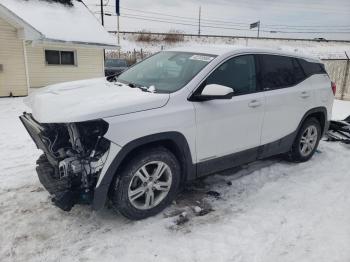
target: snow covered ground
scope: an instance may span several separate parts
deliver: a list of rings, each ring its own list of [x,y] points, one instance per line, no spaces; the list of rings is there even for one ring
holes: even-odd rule
[[[337,143],[321,142],[319,149],[311,161],[300,164],[292,164],[277,158],[256,162],[245,166],[238,171],[212,176],[189,187],[172,206],[160,215],[138,222],[129,221],[107,208],[101,212],[92,212],[88,206],[76,206],[70,213],[66,213],[51,205],[48,195],[39,183],[35,170],[35,161],[39,154],[17,117],[25,109],[21,98],[2,98],[0,102],[0,220],[1,227],[0,240],[0,261],[182,261],[203,261],[272,262],[287,261],[350,262],[350,147]],[[333,111],[336,119],[350,113],[350,102],[337,101]],[[178,218],[180,212],[186,212],[188,220]],[[210,190],[220,193],[220,196],[205,194]]]
[[[346,118],[346,117],[350,115],[349,113],[350,107],[350,102],[348,101],[336,100],[333,107],[333,111],[332,115],[334,120],[342,120]]]
[[[259,48],[280,49],[285,51],[311,55],[321,59],[346,59],[345,52],[350,53],[350,44],[345,42],[324,42],[310,41],[270,39],[259,39],[232,37],[209,37],[203,36],[199,37],[193,36],[185,36],[183,41],[175,42],[175,43],[163,41],[164,35],[160,36],[152,35],[153,41],[145,42],[136,41],[138,36],[125,33],[121,35],[120,43],[122,52],[132,51],[134,50],[138,51],[142,48],[145,53],[154,53],[160,51],[162,48],[167,49],[175,47],[179,47],[193,45],[198,46],[205,45],[228,46],[255,47]]]

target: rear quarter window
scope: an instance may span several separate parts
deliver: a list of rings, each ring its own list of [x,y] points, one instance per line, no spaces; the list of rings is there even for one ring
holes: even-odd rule
[[[317,63],[309,62],[303,59],[298,59],[299,62],[303,69],[305,73],[308,77],[315,74],[326,74],[326,72],[323,64]]]

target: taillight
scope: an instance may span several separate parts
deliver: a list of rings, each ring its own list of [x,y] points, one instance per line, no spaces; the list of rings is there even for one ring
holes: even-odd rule
[[[331,82],[331,86],[333,94],[334,96],[336,93],[336,86],[335,82]]]

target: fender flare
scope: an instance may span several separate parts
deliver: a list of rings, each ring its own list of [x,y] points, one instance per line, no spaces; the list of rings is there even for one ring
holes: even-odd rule
[[[313,108],[306,112],[300,122],[295,135],[298,133],[302,125],[307,118],[311,115],[315,113],[322,113],[324,116],[324,123],[319,123],[324,126],[323,130],[322,137],[328,129],[329,124],[327,112],[327,108],[325,107],[315,107],[317,108]]]
[[[138,147],[146,145],[152,143],[166,141],[170,141],[174,143],[179,151],[183,158],[178,160],[181,161],[184,168],[184,180],[191,180],[195,179],[196,175],[196,170],[195,166],[192,161],[191,152],[187,141],[184,135],[178,132],[164,132],[160,133],[149,135],[136,139],[128,143],[124,146],[122,148],[110,165],[107,170],[99,185],[95,188],[94,192],[94,196],[92,206],[93,210],[98,210],[104,207],[106,201],[110,186],[115,176],[118,169],[130,152]]]

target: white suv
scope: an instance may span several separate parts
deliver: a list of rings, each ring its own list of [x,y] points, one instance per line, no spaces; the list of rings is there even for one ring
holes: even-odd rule
[[[310,159],[314,153],[330,119],[335,88],[325,71],[324,66],[319,60],[296,54],[261,49],[241,48],[211,48],[196,47],[174,49],[157,53],[110,80],[96,79],[53,85],[32,94],[26,101],[33,113],[23,113],[20,119],[37,145],[45,153],[37,160],[37,172],[43,185],[53,196],[52,201],[62,209],[69,211],[75,203],[89,203],[95,210],[103,208],[107,199],[125,216],[131,219],[142,219],[160,212],[173,200],[182,184],[193,179],[277,154],[284,154],[294,161],[300,162]]]

